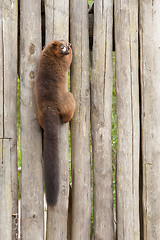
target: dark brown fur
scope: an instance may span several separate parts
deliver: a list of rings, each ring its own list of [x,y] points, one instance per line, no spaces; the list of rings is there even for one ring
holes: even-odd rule
[[[45,185],[46,191],[46,197],[48,205],[53,206],[57,203],[57,200],[59,188],[59,178],[58,139],[58,127],[60,119],[65,123],[69,122],[72,118],[74,113],[75,107],[75,102],[72,93],[66,91],[66,75],[71,63],[72,59],[72,53],[71,44],[66,43],[66,42],[62,40],[60,41],[54,41],[49,44],[46,48],[44,48],[39,59],[38,69],[37,73],[36,82],[36,91],[37,113],[38,119],[41,126],[44,130],[43,150],[44,166]]]

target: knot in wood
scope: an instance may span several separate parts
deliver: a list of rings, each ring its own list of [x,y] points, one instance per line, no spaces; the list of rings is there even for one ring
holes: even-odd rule
[[[35,74],[34,71],[31,71],[29,75],[30,78],[33,79],[35,78]]]
[[[89,94],[89,89],[86,89],[86,95],[88,98]]]
[[[104,127],[104,122],[100,122],[100,127]]]
[[[32,42],[29,47],[29,52],[32,56],[35,52],[35,46]]]

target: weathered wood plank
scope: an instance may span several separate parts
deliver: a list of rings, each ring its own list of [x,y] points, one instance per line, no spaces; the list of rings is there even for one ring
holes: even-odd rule
[[[4,10],[3,23],[3,39],[4,67],[4,101],[4,137],[7,138],[14,138],[15,141],[14,144],[16,148],[16,111],[17,104],[16,106],[17,97],[16,99],[17,75],[17,16],[18,18],[17,0],[12,0],[12,5],[10,0],[4,0],[4,5],[3,12]]]
[[[0,57],[1,55],[0,60],[0,138],[3,138],[3,118],[4,120],[3,113],[3,96],[4,80],[4,73],[3,75],[4,67],[4,55],[3,38],[3,4],[1,4],[0,7],[0,47],[1,45],[0,50]]]
[[[45,3],[45,39],[46,45],[51,41],[55,40],[53,39],[59,40],[61,39],[68,40],[69,28],[69,0],[60,0],[62,1],[56,0],[46,0]]]
[[[139,226],[139,95],[138,62],[138,1],[132,0],[125,0],[123,1],[115,1],[115,27],[116,59],[116,63],[117,107],[117,238],[120,240],[136,240],[140,239]]]
[[[92,65],[91,88],[91,116],[93,156],[93,199],[94,207],[93,205],[94,213],[94,240],[105,239],[113,239],[113,207],[112,184],[112,151],[111,130],[112,126],[111,122],[112,110],[112,80],[113,76],[112,51],[112,35],[113,13],[113,1],[111,0],[106,1],[102,0],[94,0],[94,25],[93,48]]]
[[[68,210],[68,206],[69,186],[69,156],[68,149],[69,151],[68,140],[68,124],[64,125],[65,124],[60,123],[59,128],[59,147],[61,147],[59,152],[60,166],[60,175],[59,173],[60,179],[60,186],[58,200],[57,204],[54,208],[48,207],[47,224],[47,240],[57,239],[62,239],[66,240],[67,238],[67,230]]]
[[[68,124],[64,124],[60,123],[59,126],[59,148],[60,170],[60,185],[59,196],[57,205],[53,208],[48,208],[47,234],[47,240],[57,239],[63,239],[63,240],[67,239],[67,230],[68,208],[69,184],[69,156],[68,133]],[[69,0],[45,0],[45,17],[46,21],[45,22],[46,30],[45,34],[46,38],[46,45],[51,41],[55,39],[59,40],[60,39],[68,40],[69,28]]]
[[[17,57],[18,53],[17,48],[17,31],[18,9],[18,4],[17,0],[5,0],[1,2],[1,10],[2,8],[1,23],[1,51],[2,56],[1,61],[2,71],[1,76],[0,98],[0,106],[1,104],[0,111],[0,126],[0,134],[2,138],[2,130],[1,125],[3,121],[3,137],[6,138],[11,139],[10,143],[11,145],[11,169],[12,175],[11,173],[12,183],[12,211],[15,215],[18,210],[18,191],[17,168],[17,142],[16,122],[17,118],[16,113],[17,103],[16,105],[17,98],[16,93],[17,95]],[[13,233],[12,238],[14,239],[16,236],[14,231],[15,227],[14,222],[14,217],[13,220]],[[3,116],[1,115],[3,109]]]
[[[12,202],[11,183],[11,166],[10,147],[10,140],[8,139],[0,139],[0,204],[1,208],[0,215],[0,239],[3,239],[12,240]]]
[[[75,240],[81,239],[90,240],[91,207],[91,178],[90,155],[90,83],[89,74],[90,70],[89,59],[88,16],[88,2],[85,0],[80,1],[78,0],[70,0],[70,37],[73,49],[73,60],[71,70],[71,90],[75,97],[76,105],[76,110],[71,125],[71,141],[72,177],[72,212],[71,235],[72,240],[77,239]]]
[[[153,1],[150,0],[146,1],[140,1],[140,64],[141,86],[141,106],[142,110],[141,114],[142,126],[142,153],[143,175],[143,199],[144,239],[160,239],[160,170],[160,112],[159,108],[160,96],[160,69],[159,65],[160,59],[160,29],[159,25],[160,13],[160,6],[159,1]]]
[[[20,24],[20,72],[20,90],[21,102],[20,106],[21,120],[21,143],[22,165],[22,193],[21,197],[22,229],[22,239],[25,240],[36,240],[34,239],[43,240],[43,213],[44,215],[43,208],[43,188],[42,165],[42,146],[41,131],[37,120],[36,113],[36,109],[34,89],[36,71],[38,58],[39,58],[41,50],[41,0],[36,1],[28,0],[29,1],[22,0],[20,6],[20,17],[21,15]]]

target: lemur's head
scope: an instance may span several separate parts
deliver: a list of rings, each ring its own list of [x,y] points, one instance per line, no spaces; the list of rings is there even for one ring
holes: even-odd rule
[[[59,58],[66,56],[70,54],[72,54],[71,44],[69,43],[64,40],[55,40],[56,41],[52,41],[50,44],[49,42],[48,46],[44,49],[49,50],[49,53],[54,55],[55,56]]]

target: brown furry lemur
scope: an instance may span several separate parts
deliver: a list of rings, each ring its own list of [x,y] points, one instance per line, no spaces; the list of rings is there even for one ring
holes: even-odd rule
[[[63,39],[59,41],[54,41],[48,44],[48,46],[44,48],[40,56],[38,66],[36,80],[36,92],[37,114],[39,122],[41,126],[44,130],[43,148],[44,170],[45,183],[46,193],[46,197],[48,205],[52,206],[56,205],[57,201],[58,194],[59,188],[59,175],[58,142],[58,129],[60,118],[63,123],[67,123],[72,119],[75,109],[75,101],[72,93],[66,91],[66,80],[67,72],[71,64],[72,58],[72,53],[71,44],[64,41]]]

